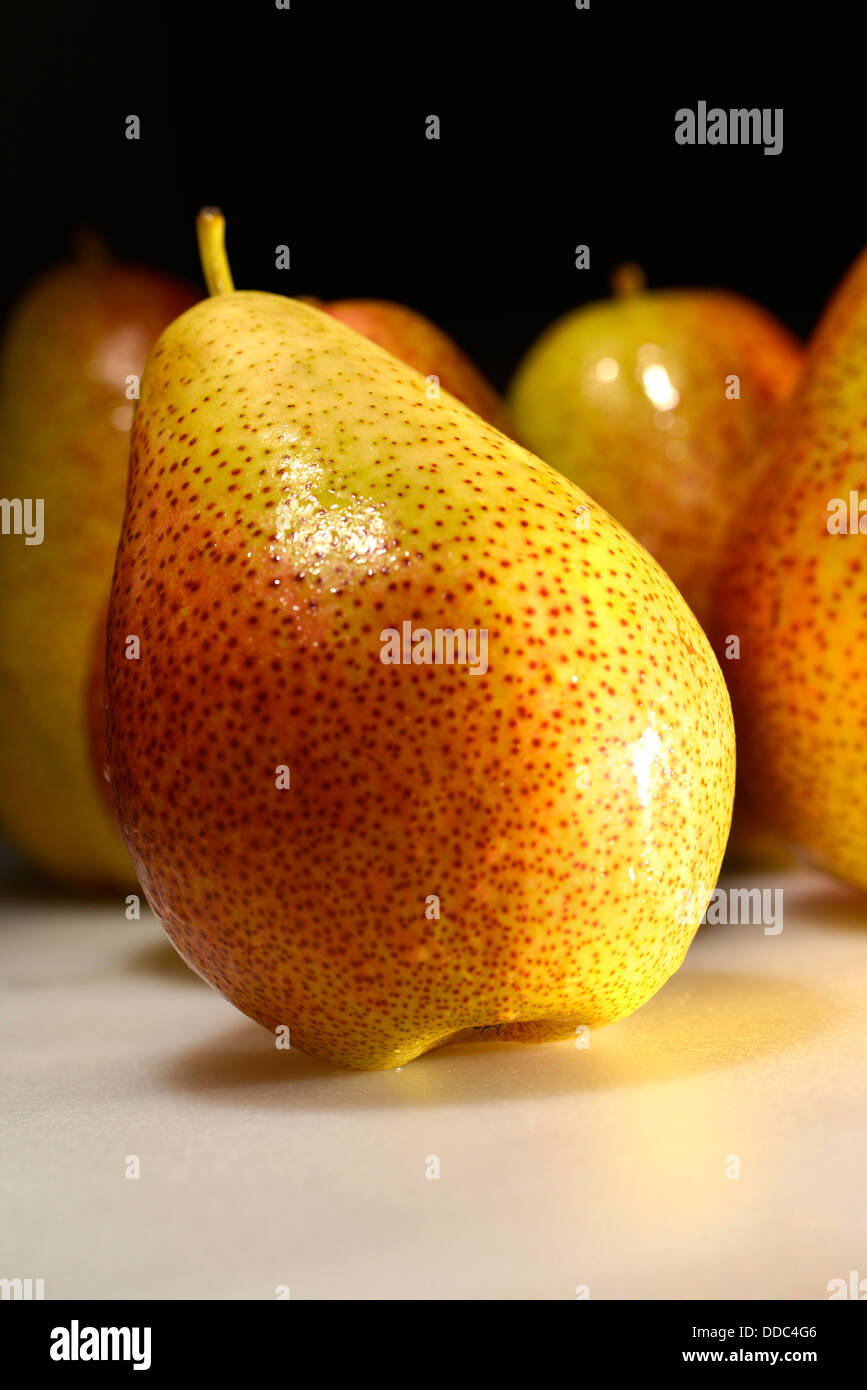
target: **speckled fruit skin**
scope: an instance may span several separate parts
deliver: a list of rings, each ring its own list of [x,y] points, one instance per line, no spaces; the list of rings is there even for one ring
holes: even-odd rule
[[[628,528],[667,570],[704,626],[709,620],[711,597],[724,555],[729,523],[754,480],[753,467],[757,444],[780,402],[790,396],[803,355],[798,341],[766,311],[738,296],[722,292],[689,290],[636,293],[579,308],[553,324],[530,350],[517,371],[509,396],[517,438],[584,488]],[[647,368],[662,367],[677,401],[664,409],[666,377],[648,377],[653,400],[643,377]],[[732,373],[740,377],[740,400],[726,399],[726,380]]]
[[[819,865],[864,890],[867,886],[867,534],[834,535],[827,532],[829,502],[855,491],[867,499],[867,254],[863,254],[833,298],[809,346],[802,380],[761,458],[759,483],[733,525],[730,558],[720,585],[714,631],[735,702],[743,786],[757,814],[786,834]],[[725,660],[726,639],[731,633],[740,637],[740,659]]]
[[[239,1008],[270,1029],[289,1024],[293,1046],[350,1068],[392,1068],[454,1038],[554,1039],[623,1017],[644,1003],[679,966],[696,927],[679,910],[688,890],[715,883],[730,822],[734,767],[733,728],[726,686],[708,643],[675,587],[641,547],[576,487],[450,397],[427,401],[423,377],[314,307],[262,293],[227,293],[190,310],[166,331],[149,361],[134,429],[127,506],[112,588],[107,655],[108,756],[124,835],[149,901],[185,960]],[[489,668],[382,664],[380,632],[407,620],[424,627],[487,628]],[[141,637],[141,660],[124,658],[127,635]],[[290,767],[291,789],[276,790],[278,766]],[[430,894],[441,898],[439,920],[425,917]]]
[[[511,433],[511,424],[505,403],[456,343],[434,323],[416,311],[389,301],[362,299],[350,299],[322,303],[315,300],[317,306],[385,349],[424,375],[436,374],[443,388],[503,432]]]
[[[0,379],[0,497],[44,498],[45,535],[42,545],[26,547],[21,536],[0,536],[0,819],[4,831],[34,863],[62,881],[79,885],[133,885],[134,877],[126,850],[92,771],[88,727],[88,694],[95,638],[105,611],[124,503],[132,403],[125,395],[127,376],[140,374],[161,329],[194,301],[193,293],[177,282],[144,269],[93,258],[55,269],[38,280],[18,303],[6,330]]]

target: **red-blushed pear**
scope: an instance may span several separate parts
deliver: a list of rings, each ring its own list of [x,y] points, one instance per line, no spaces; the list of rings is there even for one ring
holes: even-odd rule
[[[611,299],[578,308],[554,323],[532,346],[517,371],[509,393],[516,437],[586,490],[637,537],[669,573],[703,625],[707,624],[716,577],[725,554],[731,518],[738,513],[754,478],[757,447],[777,409],[793,390],[802,360],[801,346],[786,328],[762,308],[734,294],[704,290],[643,291],[638,277],[621,275],[622,291]]]
[[[442,387],[505,433],[511,432],[506,404],[465,354],[450,337],[424,316],[399,304],[381,300],[351,299],[326,303],[309,296],[301,296],[302,302],[309,303],[332,315],[428,377],[427,394]],[[90,733],[94,763],[101,792],[113,815],[113,800],[105,775],[106,759],[105,716],[103,696],[105,615],[103,615],[94,649],[94,664],[89,694]]]
[[[463,402],[483,418],[505,433],[511,433],[511,424],[505,403],[464,352],[443,330],[417,311],[393,302],[371,299],[350,299],[326,302],[306,296],[303,300],[330,314],[427,377],[436,377],[442,388]]]
[[[75,261],[46,273],[25,293],[13,312],[4,338],[0,384],[0,494],[12,504],[39,498],[43,506],[44,536],[30,545],[22,534],[0,535],[0,820],[4,832],[37,865],[60,880],[84,886],[134,883],[133,870],[114,819],[106,805],[91,764],[88,703],[97,633],[104,618],[124,503],[130,430],[137,387],[149,351],[161,330],[196,299],[192,289],[146,268],[115,263],[91,244]]]
[[[697,925],[692,895],[715,884],[729,827],[734,777],[733,729],[726,686],[707,640],[672,582],[633,538],[573,484],[447,394],[429,400],[424,377],[317,308],[270,294],[233,291],[222,244],[223,218],[209,210],[199,221],[210,300],[186,312],[163,334],[148,363],[132,441],[127,504],[111,595],[107,647],[108,755],[121,826],[148,899],[183,958],[239,1008],[268,1028],[289,1027],[292,1046],[351,1068],[391,1068],[452,1039],[552,1040],[623,1018],[649,999],[680,964]],[[139,637],[140,659],[127,659],[128,636]]]
[[[863,253],[833,297],[810,343],[800,383],[763,452],[759,482],[733,521],[727,561],[717,597],[714,636],[733,694],[741,755],[739,784],[758,816],[787,836],[819,866],[867,890],[867,658],[867,271],[867,253]]]

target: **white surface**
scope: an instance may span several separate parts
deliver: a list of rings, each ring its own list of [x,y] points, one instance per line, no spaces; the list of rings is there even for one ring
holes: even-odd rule
[[[0,918],[2,1105],[0,1276],[45,1279],[45,1297],[272,1298],[283,1283],[295,1298],[574,1298],[577,1285],[589,1285],[591,1298],[826,1298],[828,1280],[867,1270],[867,901],[806,873],[762,880],[785,888],[785,927],[777,937],[752,926],[702,928],[680,973],[638,1015],[592,1035],[591,1046],[480,1044],[440,1050],[391,1073],[349,1074],[275,1047],[273,1037],[244,1018],[182,966],[151,914],[127,923],[122,906],[26,900],[5,904]],[[141,1158],[141,1180],[125,1178],[126,1157]],[[440,1159],[440,1180],[424,1177],[429,1154]],[[730,1154],[740,1158],[740,1179],[725,1177]]]

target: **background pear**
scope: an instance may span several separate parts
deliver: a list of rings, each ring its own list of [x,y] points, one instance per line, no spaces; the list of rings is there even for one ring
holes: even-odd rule
[[[129,379],[140,376],[149,351],[163,326],[194,301],[193,293],[177,282],[142,268],[121,266],[92,253],[43,276],[24,294],[8,323],[0,368],[0,497],[44,500],[44,539],[40,545],[25,545],[23,535],[0,535],[0,823],[4,831],[35,864],[61,879],[77,884],[127,884],[135,881],[127,853],[94,774],[89,745],[88,691],[99,626],[103,619],[123,509],[134,388]]]
[[[706,903],[690,896],[715,883],[730,822],[734,766],[733,728],[726,687],[707,640],[674,585],[641,546],[578,488],[449,396],[428,400],[423,377],[316,307],[263,293],[233,292],[217,248],[222,223],[210,215],[202,224],[209,287],[225,291],[188,311],[164,332],[148,363],[132,440],[129,489],[110,602],[106,678],[109,757],[120,822],[147,897],[182,956],[240,1009],[270,1029],[288,1024],[293,1046],[352,1068],[389,1068],[454,1038],[553,1039],[624,1017],[647,1000],[679,966]],[[406,647],[407,664],[382,659],[408,624],[417,633],[449,629],[487,635],[487,670],[426,660],[423,636]],[[124,658],[127,634],[140,635],[141,660]]]
[[[574,310],[553,324],[531,348],[518,369],[509,394],[517,438],[593,495],[646,546],[672,577],[703,625],[708,621],[713,590],[726,545],[730,518],[739,510],[753,480],[757,445],[778,405],[789,396],[801,365],[801,348],[790,332],[762,308],[733,294],[711,291],[632,292]]]
[[[810,343],[801,381],[763,453],[759,483],[732,523],[728,561],[720,585],[714,626],[718,649],[731,686],[737,719],[741,786],[759,816],[791,838],[815,863],[862,888],[867,888],[867,773],[865,769],[865,722],[867,718],[867,442],[867,252],[860,257],[830,303]],[[841,516],[847,532],[838,533]]]
[[[387,350],[425,376],[435,375],[443,388],[505,433],[511,433],[511,424],[505,403],[468,357],[444,331],[417,311],[393,302],[373,299],[350,299],[326,302],[305,296],[303,301],[313,304]]]

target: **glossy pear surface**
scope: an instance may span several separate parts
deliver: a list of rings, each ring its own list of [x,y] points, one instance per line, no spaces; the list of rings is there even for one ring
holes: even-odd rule
[[[132,442],[129,492],[110,605],[107,666],[109,760],[124,834],[147,897],[182,956],[236,1006],[270,1029],[288,1025],[293,1046],[351,1068],[393,1068],[453,1038],[555,1039],[624,1017],[645,1002],[679,966],[697,924],[682,911],[688,893],[715,882],[729,826],[734,774],[733,729],[726,687],[709,645],[675,586],[637,542],[574,485],[450,397],[426,399],[425,378],[314,307],[265,294],[235,291],[194,307],[166,330],[148,364]],[[467,664],[383,664],[385,629],[485,630],[489,669],[474,675]],[[140,637],[140,659],[124,655],[129,633]]]
[[[43,276],[21,299],[7,327],[0,370],[0,496],[9,499],[43,499],[44,537],[41,544],[25,545],[23,535],[0,535],[0,820],[4,831],[35,864],[62,880],[83,885],[135,883],[128,856],[95,774],[90,750],[88,701],[99,628],[104,617],[124,504],[133,402],[129,378],[141,376],[147,355],[164,326],[194,300],[187,288],[152,272],[94,259],[62,267]]]
[[[626,295],[577,309],[553,324],[530,350],[518,370],[509,395],[518,439],[585,489],[630,530],[667,570],[703,624],[707,624],[715,580],[724,556],[729,524],[753,481],[756,446],[780,402],[789,396],[801,364],[801,347],[788,330],[763,309],[735,295],[709,291],[663,291]]]
[[[867,731],[867,395],[867,256],[862,254],[832,300],[811,341],[801,382],[761,458],[761,480],[733,524],[730,557],[720,588],[715,626],[716,643],[731,687],[738,725],[741,783],[757,814],[799,846],[816,864],[867,890],[867,776],[865,772],[865,735]],[[845,517],[845,534],[835,529]]]

